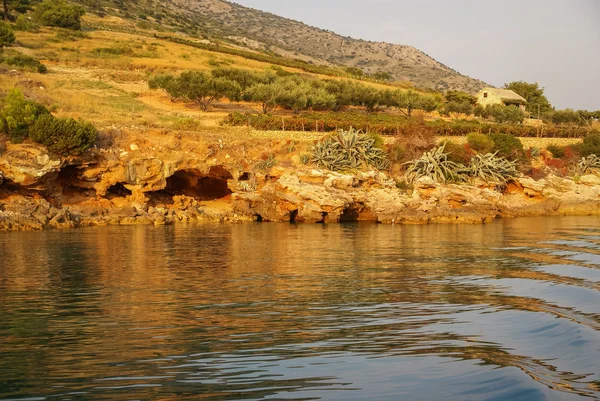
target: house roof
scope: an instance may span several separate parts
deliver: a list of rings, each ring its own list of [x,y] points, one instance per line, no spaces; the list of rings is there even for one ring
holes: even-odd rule
[[[504,101],[514,101],[526,103],[526,99],[519,95],[515,92],[511,90],[505,89],[500,89],[488,87],[480,91],[480,93],[486,92],[490,92]]]

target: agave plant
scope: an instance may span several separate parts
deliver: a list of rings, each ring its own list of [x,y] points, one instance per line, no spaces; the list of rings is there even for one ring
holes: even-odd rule
[[[600,157],[593,154],[586,157],[584,157],[577,163],[576,168],[576,172],[581,175],[588,174],[586,173],[591,173],[595,170],[600,170]]]
[[[277,164],[277,160],[273,154],[270,154],[266,159],[260,162],[256,165],[256,168],[260,170],[267,170],[271,168]]]
[[[359,131],[352,129],[347,131],[341,130],[338,134],[329,136],[314,146],[312,150],[312,158],[309,160],[321,167],[336,171],[356,169],[363,167],[374,167],[381,170],[389,169],[390,163],[384,150],[373,147],[375,141]]]
[[[497,157],[497,153],[492,154],[488,153],[483,155],[479,154],[472,158],[468,167],[460,172],[472,178],[480,179],[486,182],[492,182],[505,183],[510,179],[517,177],[518,173],[516,166],[516,162],[513,162],[501,157]]]
[[[407,163],[406,179],[408,183],[413,183],[422,177],[428,177],[432,179],[436,182],[442,183],[455,180],[460,179],[459,171],[463,166],[448,159],[448,153],[445,153],[445,144],[425,153],[418,159]]]

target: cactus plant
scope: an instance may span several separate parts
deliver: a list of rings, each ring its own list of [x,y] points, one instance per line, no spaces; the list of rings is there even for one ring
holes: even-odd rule
[[[459,171],[462,166],[448,159],[448,155],[445,151],[445,144],[425,153],[418,159],[407,163],[406,179],[409,184],[413,183],[422,177],[429,177],[436,182],[443,183],[460,179]]]
[[[492,182],[505,183],[510,179],[515,178],[518,174],[516,167],[516,162],[513,162],[501,157],[497,157],[497,152],[493,154],[488,153],[483,155],[479,154],[472,158],[468,166],[463,170],[459,172],[471,178],[480,179],[487,182]]]
[[[593,172],[595,170],[600,170],[600,157],[593,154],[583,158],[577,163],[576,170],[578,174],[582,175]]]
[[[256,165],[256,168],[260,170],[267,170],[271,168],[277,164],[277,160],[273,154],[270,154],[266,159],[260,162]]]
[[[331,135],[315,145],[312,150],[312,157],[310,161],[321,167],[336,171],[345,170],[358,169],[362,167],[374,167],[381,170],[389,169],[390,163],[385,152],[381,149],[374,147],[375,140],[360,132],[351,128],[349,131],[340,130],[337,135]]]

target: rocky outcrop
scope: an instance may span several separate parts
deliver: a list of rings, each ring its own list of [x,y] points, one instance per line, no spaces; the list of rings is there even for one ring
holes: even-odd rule
[[[31,144],[8,144],[5,151],[0,158],[0,181],[5,180],[21,186],[31,186],[41,181],[46,176],[51,173],[60,171],[62,163],[60,159],[56,157],[52,157],[42,146]]]
[[[331,223],[347,221],[369,221],[392,224],[462,223],[481,224],[502,217],[553,215],[585,215],[600,214],[600,177],[593,175],[584,176],[576,180],[552,176],[536,181],[527,177],[520,178],[500,188],[483,183],[441,185],[423,177],[409,190],[400,190],[393,179],[381,172],[372,171],[344,174],[296,166],[290,163],[262,171],[250,168],[247,163],[228,156],[209,160],[184,152],[173,152],[166,155],[155,155],[137,151],[133,154],[90,154],[85,160],[77,159],[62,160],[49,154],[37,145],[23,144],[9,146],[0,158],[0,230],[34,230],[102,225],[152,224],[161,225],[182,222],[212,221],[243,222],[252,221],[310,223]]]

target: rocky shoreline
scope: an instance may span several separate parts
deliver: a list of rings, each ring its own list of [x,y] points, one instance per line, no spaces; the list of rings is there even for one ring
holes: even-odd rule
[[[36,230],[93,226],[142,224],[162,225],[175,223],[212,221],[237,223],[257,221],[265,222],[330,223],[349,221],[368,221],[390,224],[466,223],[481,224],[505,217],[560,215],[600,215],[600,176],[588,175],[574,179],[550,175],[538,181],[528,177],[521,177],[501,187],[482,183],[440,185],[428,179],[421,179],[411,189],[398,189],[394,180],[384,173],[373,171],[344,174],[314,169],[289,160],[278,163],[274,166],[251,166],[233,151],[221,153],[183,150],[164,152],[140,149],[133,144],[128,151],[95,151],[82,158],[61,158],[51,155],[41,146],[30,144],[9,144],[0,156],[0,230]]]

